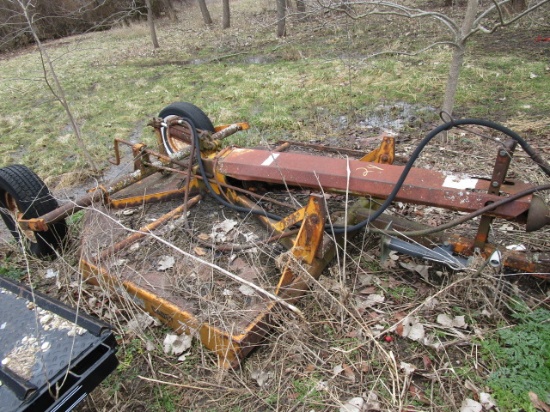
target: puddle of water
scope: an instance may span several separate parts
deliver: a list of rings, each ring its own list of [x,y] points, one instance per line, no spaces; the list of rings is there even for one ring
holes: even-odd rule
[[[250,56],[238,61],[250,64],[264,64],[273,62],[275,59],[270,56],[256,55],[258,56]],[[188,60],[184,62],[187,65],[199,65],[212,63],[212,59],[191,59],[193,60]]]
[[[250,56],[245,59],[245,62],[251,64],[263,64],[272,62],[275,60],[271,57],[267,56]]]
[[[210,61],[212,60],[204,59],[193,59],[186,62],[187,63],[190,65],[199,65],[212,62]]]
[[[368,129],[374,129],[374,128],[397,132],[407,127],[419,127],[425,122],[427,117],[432,117],[436,110],[434,107],[422,107],[404,102],[399,102],[391,105],[383,104],[378,106],[364,119],[358,122],[360,127]]]

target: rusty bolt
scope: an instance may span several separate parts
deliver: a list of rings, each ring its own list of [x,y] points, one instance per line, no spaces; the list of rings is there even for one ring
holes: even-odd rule
[[[507,156],[507,151],[502,149],[502,150],[499,151],[499,155],[502,157]]]
[[[499,187],[499,182],[495,181],[494,181],[491,183],[492,187]]]
[[[316,214],[310,216],[311,221],[313,224],[317,224],[319,221],[318,215]]]

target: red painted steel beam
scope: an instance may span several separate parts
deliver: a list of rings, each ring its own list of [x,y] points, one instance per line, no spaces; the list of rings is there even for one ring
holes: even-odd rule
[[[222,153],[216,164],[216,171],[226,176],[245,181],[259,181],[320,190],[320,185],[324,191],[341,192],[348,191],[359,196],[370,195],[377,198],[386,198],[394,188],[403,170],[403,166],[380,164],[349,159],[330,158],[298,153],[283,153],[254,149],[233,148]],[[491,182],[487,180],[472,178],[465,174],[454,174],[417,168],[412,168],[395,200],[410,203],[420,204],[467,212],[474,211],[503,198],[497,195],[487,193]],[[507,219],[525,221],[526,213],[529,209],[532,196],[529,195],[499,207],[493,211],[491,215]],[[519,181],[507,181],[500,188],[501,193],[513,194],[533,186]]]

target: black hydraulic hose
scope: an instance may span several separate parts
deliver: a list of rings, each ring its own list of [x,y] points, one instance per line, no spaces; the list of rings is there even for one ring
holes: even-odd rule
[[[523,149],[539,166],[549,177],[550,175],[550,168],[526,141],[515,132],[497,123],[491,121],[480,119],[461,119],[450,121],[441,125],[425,136],[412,153],[392,191],[381,206],[368,218],[352,226],[327,228],[335,234],[340,234],[346,232],[353,232],[363,228],[375,220],[389,207],[396,197],[413,165],[426,145],[441,132],[456,127],[463,125],[476,125],[488,127],[499,131],[507,135],[516,141]]]
[[[484,207],[468,214],[441,225],[418,230],[402,231],[386,230],[374,228],[370,228],[371,231],[377,233],[382,233],[388,235],[395,235],[411,237],[424,236],[443,231],[459,225],[480,215],[491,211],[501,206],[536,192],[546,191],[550,190],[550,184],[547,184],[529,188],[508,197],[503,197],[501,200],[491,203]]]

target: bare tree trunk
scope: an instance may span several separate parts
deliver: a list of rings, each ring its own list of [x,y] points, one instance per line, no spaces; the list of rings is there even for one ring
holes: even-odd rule
[[[457,41],[454,49],[448,77],[442,110],[452,116],[460,72],[463,64],[466,44],[468,35],[471,31],[477,14],[479,4],[479,0],[468,0],[466,12]]]
[[[277,35],[278,37],[282,37],[286,36],[286,0],[276,0],[277,2]]]
[[[229,0],[223,0],[223,13],[222,28],[225,29],[230,27],[230,7]]]
[[[173,22],[179,21],[178,20],[177,15],[175,10],[172,4],[171,0],[162,0],[162,2],[167,13],[170,21]]]
[[[512,10],[513,8],[514,12],[519,13],[527,9],[528,3],[527,5],[527,0],[512,0],[511,2]]]
[[[527,0],[511,0],[511,1],[503,6],[503,8],[506,12],[507,14],[511,16],[515,14],[520,13],[526,9],[527,9]]]
[[[209,25],[213,23],[212,19],[208,10],[205,0],[198,0],[198,1],[202,16],[203,16],[203,20],[206,25]]]
[[[46,49],[43,45],[35,30],[32,18],[29,13],[28,7],[28,3],[26,4],[21,0],[17,0],[24,14],[26,21],[37,46],[41,57],[44,77],[46,84],[54,96],[62,106],[68,117],[72,128],[75,134],[78,144],[82,151],[87,161],[93,172],[97,174],[99,170],[90,153],[87,148],[83,138],[78,124],[73,114],[69,104],[66,98],[65,92],[54,68],[53,63]],[[48,78],[48,73],[51,77],[53,84]]]
[[[305,0],[296,0],[296,7],[298,12],[301,13],[305,13],[306,11],[306,9]]]
[[[153,12],[151,4],[151,0],[145,0],[146,5],[147,9],[147,19],[150,31],[150,33],[154,49],[156,49],[160,47],[157,36],[154,21]]]

